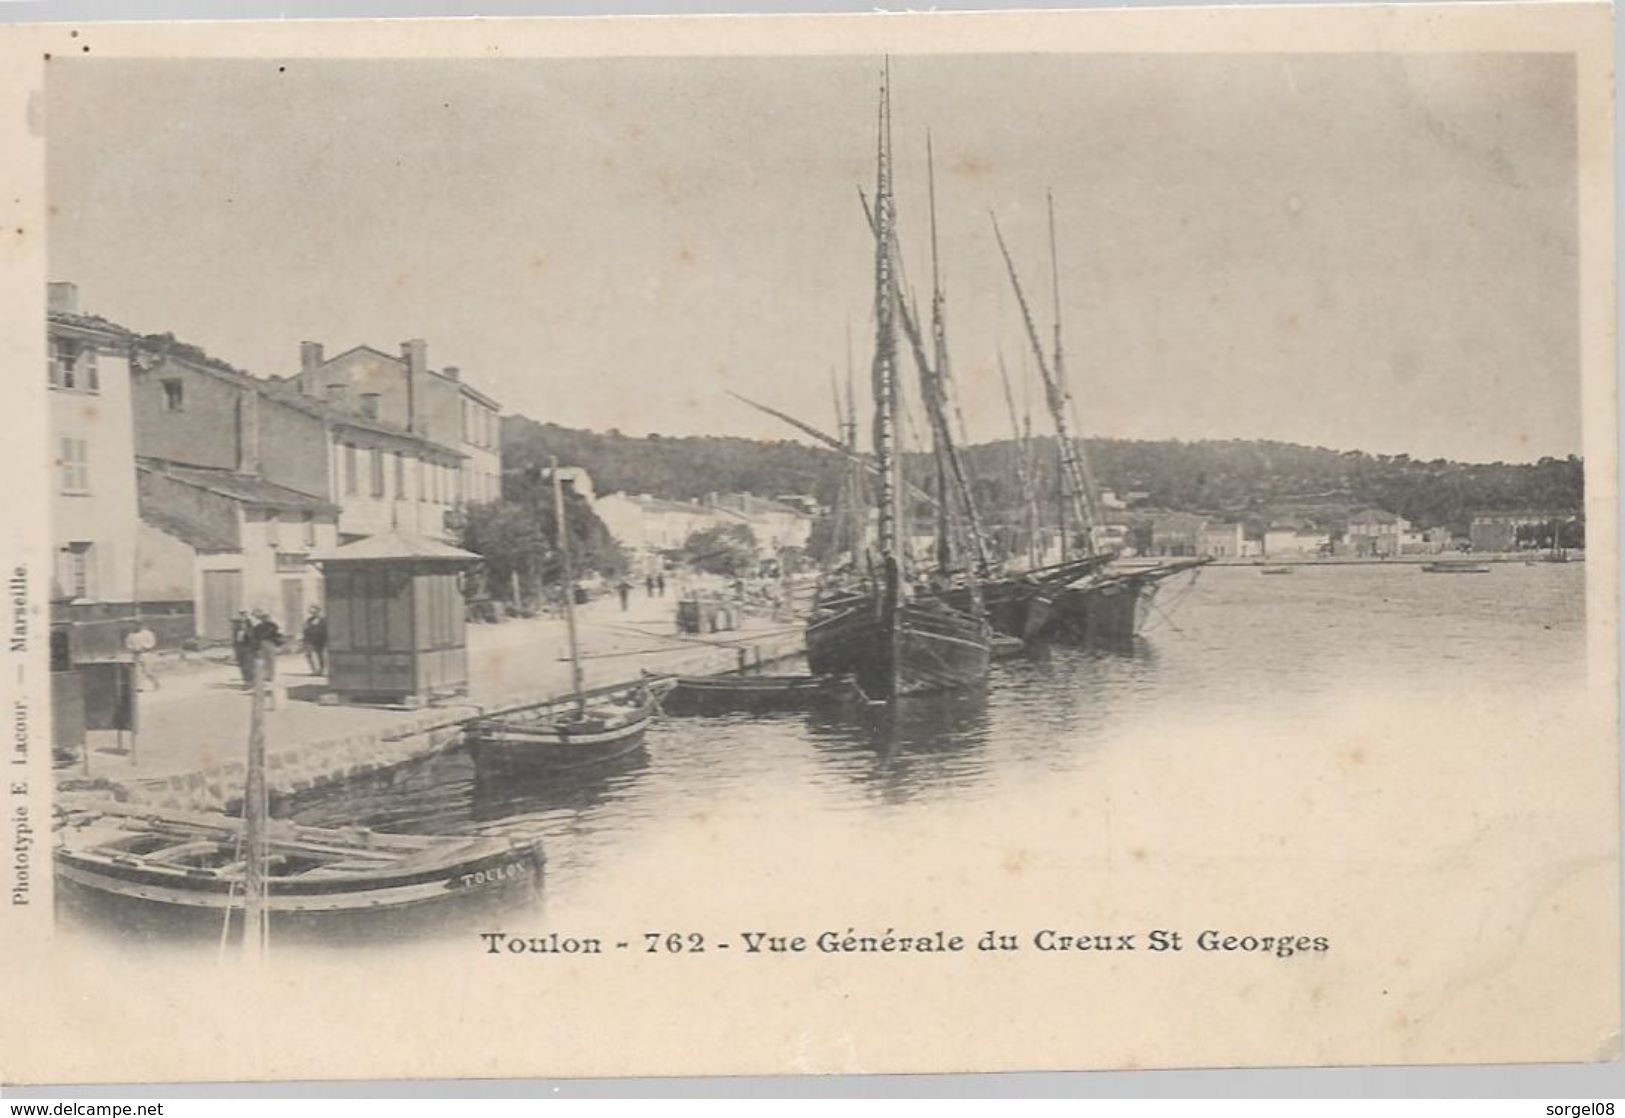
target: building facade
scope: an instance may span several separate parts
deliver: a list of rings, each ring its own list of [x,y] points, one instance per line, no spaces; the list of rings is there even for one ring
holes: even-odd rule
[[[1406,536],[1412,526],[1405,518],[1381,509],[1371,508],[1350,516],[1346,529],[1345,542],[1351,554],[1359,557],[1386,558],[1401,554]]]
[[[1239,523],[1209,522],[1201,530],[1200,554],[1214,558],[1236,558],[1245,554],[1243,525]]]
[[[1494,511],[1475,515],[1470,522],[1469,536],[1472,550],[1476,552],[1505,552],[1519,550],[1520,544],[1518,537],[1520,529],[1545,529],[1548,535],[1553,524],[1573,523],[1578,514],[1535,510],[1515,511]]]
[[[47,324],[50,444],[53,451],[51,522],[54,558],[50,593],[59,613],[78,607],[127,605],[148,594],[136,584],[139,565],[136,488],[131,411],[131,355],[136,337],[122,326],[79,312],[77,287],[70,283],[51,283],[49,287]]]
[[[231,470],[193,467],[144,458],[137,462],[143,533],[144,577],[170,597],[194,600],[198,637],[220,642],[230,638],[232,618],[241,610],[263,609],[290,634],[297,634],[308,607],[323,602],[321,576],[311,557],[337,547],[337,507],[322,499]]]
[[[351,413],[301,393],[286,384],[259,380],[187,348],[171,346],[138,355],[132,383],[136,452],[144,458],[183,466],[229,471],[319,499],[338,508],[337,530],[345,540],[396,530],[443,539],[449,536],[445,515],[455,504],[463,457],[459,452],[381,420]]]
[[[452,365],[436,371],[428,366],[426,341],[414,339],[401,343],[398,357],[362,344],[327,359],[323,344],[306,340],[300,344],[300,374],[282,383],[293,386],[300,396],[322,402],[337,411],[378,422],[456,451],[461,455],[453,485],[452,503],[491,501],[501,497],[501,429],[499,404],[463,379],[460,369]]]

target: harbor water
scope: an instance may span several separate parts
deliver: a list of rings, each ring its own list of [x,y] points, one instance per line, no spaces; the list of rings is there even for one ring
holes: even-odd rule
[[[284,806],[282,813],[313,825],[363,824],[386,831],[539,835],[549,855],[544,903],[535,926],[548,926],[654,890],[676,871],[665,857],[629,857],[670,842],[669,830],[724,815],[729,829],[694,888],[710,888],[750,849],[827,849],[870,827],[929,831],[950,818],[955,832],[999,834],[1037,789],[1097,816],[1104,807],[1095,774],[1122,760],[1153,788],[1175,788],[1217,765],[1246,772],[1263,752],[1310,757],[1344,736],[1309,714],[1328,700],[1394,700],[1447,719],[1466,695],[1548,694],[1577,686],[1585,672],[1583,564],[1496,564],[1488,574],[1435,575],[1411,565],[1303,566],[1287,577],[1261,577],[1255,567],[1211,567],[1163,588],[1143,637],[1127,648],[1088,650],[1052,647],[996,663],[986,693],[911,698],[892,710],[839,704],[806,712],[661,719],[650,729],[644,751],[601,768],[530,778],[480,771],[463,748]],[[1229,727],[1218,739],[1179,727]]]

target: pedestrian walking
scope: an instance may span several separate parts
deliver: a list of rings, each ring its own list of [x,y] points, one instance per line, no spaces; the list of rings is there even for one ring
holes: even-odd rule
[[[657,571],[655,577],[658,596],[664,597],[666,592],[666,586],[663,571]]]
[[[276,681],[276,659],[277,653],[284,640],[280,629],[264,609],[255,609],[252,614],[253,622],[250,632],[253,659],[261,674],[261,681],[267,685],[270,701],[269,705],[274,709],[281,705],[280,699],[281,691]]]
[[[651,598],[655,596],[655,579],[653,573],[647,575],[645,580],[646,592],[646,596]]]
[[[254,620],[246,610],[241,610],[232,622],[232,639],[235,657],[245,686],[251,686],[253,682],[255,647],[253,636]]]
[[[631,588],[631,584],[623,577],[617,584],[616,589],[619,595],[620,605],[623,612],[627,610],[629,606],[629,599]]]
[[[309,609],[302,633],[303,645],[311,673],[317,675],[325,675],[327,671],[326,651],[328,642],[327,621],[320,606],[312,605]]]
[[[147,657],[156,647],[156,637],[144,623],[139,623],[126,634],[124,643],[133,663],[137,688],[140,689],[140,682],[143,677],[152,684],[152,690],[158,690],[161,686],[159,680],[153,675]]]

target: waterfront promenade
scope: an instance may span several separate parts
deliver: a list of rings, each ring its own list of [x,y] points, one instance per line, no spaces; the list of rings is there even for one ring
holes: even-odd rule
[[[570,673],[564,620],[547,617],[468,626],[469,692],[418,709],[321,703],[324,679],[310,673],[303,653],[284,652],[276,668],[287,699],[266,713],[266,735],[273,791],[287,792],[407,760],[454,743],[462,723],[484,712],[538,702],[569,691]],[[156,674],[161,687],[141,691],[134,752],[119,751],[114,733],[90,734],[88,777],[80,762],[58,770],[58,782],[65,787],[101,786],[120,796],[176,806],[221,807],[241,794],[235,783],[246,747],[251,699],[234,662],[217,652],[185,663],[159,662]],[[613,596],[580,607],[577,618],[587,688],[635,681],[641,672],[709,674],[791,654],[800,649],[800,626],[765,618],[746,618],[740,629],[697,637],[678,635],[675,626],[676,597],[648,597],[639,587],[623,612]]]

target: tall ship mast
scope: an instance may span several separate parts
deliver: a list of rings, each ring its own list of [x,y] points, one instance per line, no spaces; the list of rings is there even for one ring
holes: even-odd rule
[[[900,293],[892,179],[889,63],[881,85],[877,147],[877,175],[872,220],[875,246],[874,269],[875,350],[871,377],[874,400],[873,445],[877,481],[878,531],[872,568],[851,585],[822,592],[808,620],[806,634],[809,664],[814,675],[850,676],[872,701],[890,701],[903,695],[980,685],[986,680],[992,635],[984,617],[954,608],[930,591],[912,587],[906,576],[906,545],[901,528],[903,489],[899,421],[902,413],[897,372],[897,318],[909,315]],[[925,404],[935,435],[945,426],[929,391]],[[939,496],[937,517],[951,515]]]
[[[1077,541],[1083,553],[1096,561],[1081,577],[1050,585],[1029,610],[1029,636],[1072,643],[1112,643],[1137,637],[1151,610],[1160,584],[1171,576],[1205,565],[1210,559],[1183,559],[1120,571],[1112,568],[1113,553],[1101,549],[1098,537],[1101,526],[1098,493],[1083,444],[1072,432],[1073,402],[1065,377],[1059,286],[1059,258],[1056,242],[1053,195],[1047,198],[1055,322],[1052,360],[1044,351],[1010,252],[994,217],[994,229],[1043,383],[1058,447],[1061,500],[1063,566],[1068,547],[1067,515],[1072,515],[1078,528]]]

